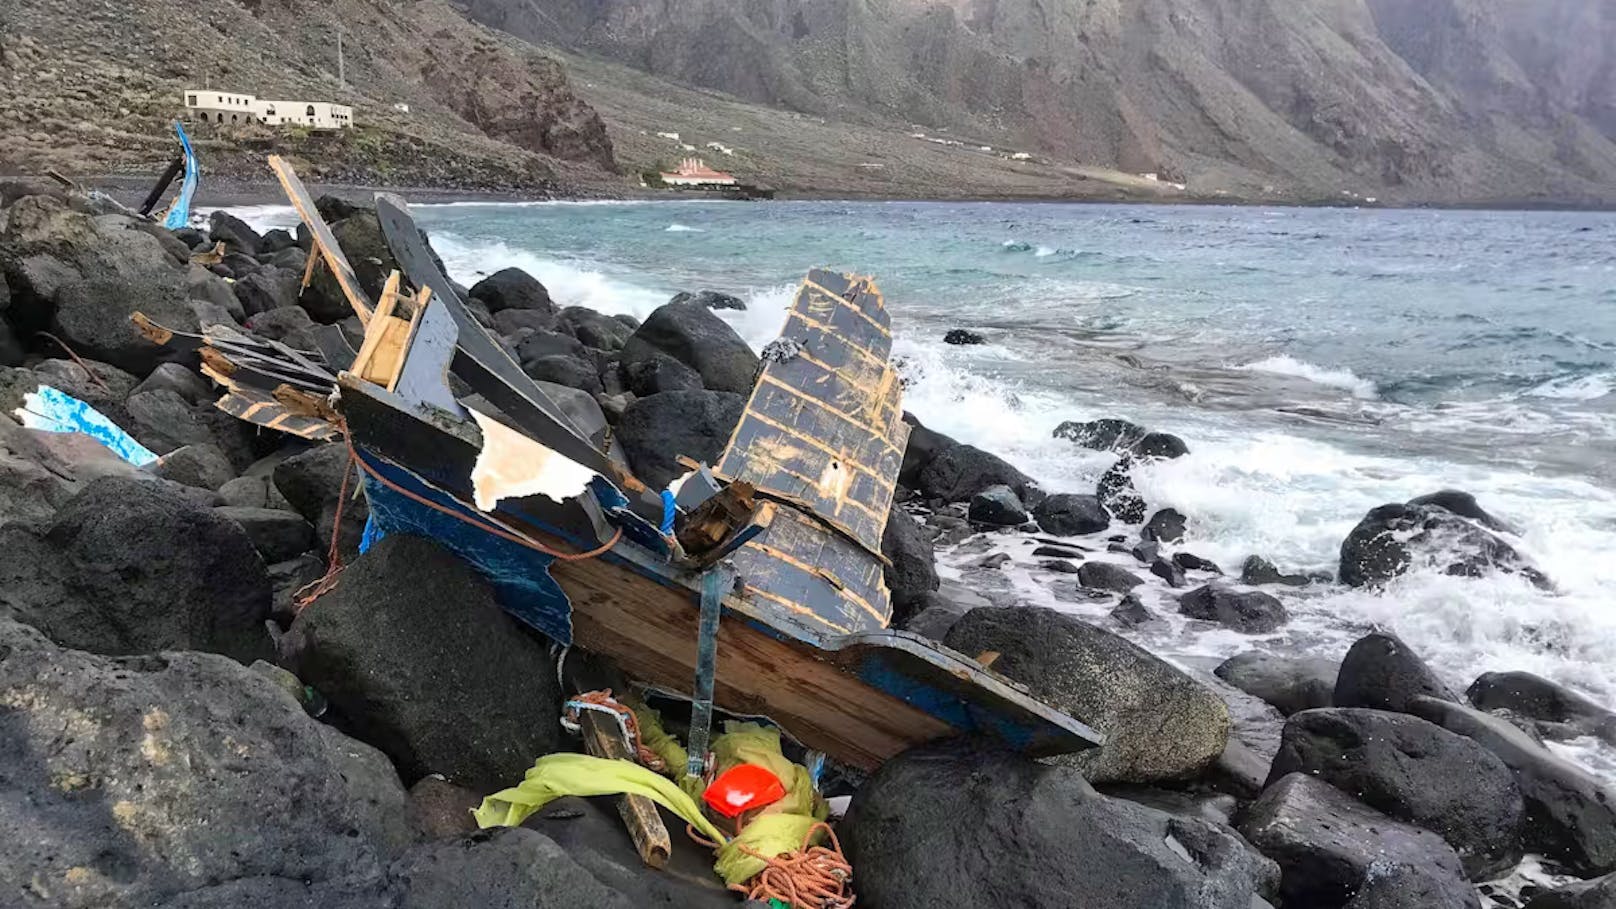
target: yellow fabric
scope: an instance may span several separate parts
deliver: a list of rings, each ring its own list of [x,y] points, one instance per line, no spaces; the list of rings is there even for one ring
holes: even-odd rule
[[[800,849],[811,828],[819,821],[815,818],[797,814],[764,814],[754,819],[734,838],[720,848],[714,869],[727,884],[742,883],[752,878],[766,867],[766,862],[741,850],[744,846],[759,854],[772,857]],[[815,836],[815,842],[823,839],[823,832]]]
[[[779,729],[748,722],[726,721],[725,732],[714,740],[713,747],[717,770],[720,774],[737,765],[745,763],[758,765],[772,771],[785,787],[788,794],[779,801],[761,810],[763,815],[786,814],[803,816],[813,820],[824,820],[828,815],[828,807],[818,795],[807,769],[782,756]],[[800,847],[801,836],[791,848]]]
[[[704,815],[693,799],[666,778],[640,765],[624,760],[609,760],[580,754],[558,753],[540,758],[526,773],[522,783],[486,797],[474,815],[480,827],[515,826],[549,802],[564,796],[591,796],[629,794],[646,796],[688,822],[709,839],[722,844],[727,839]]]
[[[642,743],[662,759],[666,768],[663,774],[676,780],[684,776],[688,756],[687,751],[676,738],[665,730],[659,713],[636,698],[626,697],[620,701],[632,709],[636,717]]]

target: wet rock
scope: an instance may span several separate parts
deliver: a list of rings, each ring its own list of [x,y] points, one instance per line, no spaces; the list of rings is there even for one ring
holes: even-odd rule
[[[1545,737],[1563,739],[1585,736],[1596,736],[1616,743],[1616,713],[1571,689],[1528,672],[1483,673],[1467,690],[1467,699],[1477,707],[1487,711],[1506,709],[1536,721]]]
[[[1475,741],[1414,716],[1375,710],[1330,708],[1297,712],[1286,724],[1269,778],[1272,783],[1291,773],[1302,773],[1322,780],[1386,815],[1441,835],[1458,854],[1470,879],[1485,880],[1505,874],[1519,862],[1524,803],[1512,773],[1503,761]]]
[[[1151,516],[1140,532],[1143,540],[1169,543],[1178,543],[1183,541],[1185,535],[1187,518],[1175,509],[1161,509]]]
[[[378,299],[387,278],[397,266],[381,230],[379,221],[374,211],[360,211],[338,220],[328,219],[333,237],[350,262],[360,286],[372,300]],[[352,308],[328,268],[318,268],[309,287],[302,292],[299,302],[318,323],[331,324],[353,315]]]
[[[1070,768],[1047,766],[1017,755],[959,741],[923,746],[889,761],[856,794],[841,836],[856,870],[860,903],[894,909],[946,906],[1014,906],[1029,909],[1067,909],[1074,906],[1136,906],[1157,909],[1251,909],[1271,887],[1274,866],[1251,852],[1227,828],[1199,820],[1174,817],[1144,805],[1100,795]]]
[[[1408,506],[1437,506],[1462,517],[1475,521],[1488,529],[1500,532],[1515,532],[1513,528],[1506,522],[1493,516],[1482,508],[1473,495],[1457,490],[1442,490],[1437,492],[1409,500]]]
[[[571,356],[535,356],[521,358],[521,369],[530,377],[538,381],[552,383],[596,394],[602,393],[604,389],[596,365],[588,359]]]
[[[992,570],[997,570],[1009,564],[1013,561],[1011,556],[1006,553],[1000,552],[998,553],[992,553],[982,558],[976,563],[977,567]]]
[[[317,446],[281,461],[273,468],[272,481],[276,491],[315,528],[316,538],[322,549],[329,545],[340,510],[341,524],[338,545],[339,555],[346,561],[357,555],[363,528],[369,516],[368,502],[363,495],[357,495],[359,481],[352,473],[347,446],[338,441]]]
[[[241,219],[222,210],[216,210],[209,216],[209,240],[213,243],[224,243],[227,252],[234,252],[256,257],[260,251],[263,242],[262,237]]]
[[[1039,567],[1045,570],[1061,574],[1077,574],[1080,570],[1078,565],[1070,561],[1063,559],[1051,559],[1039,562]]]
[[[1536,586],[1546,589],[1553,587],[1548,578],[1503,539],[1480,524],[1433,504],[1391,504],[1372,509],[1342,543],[1339,575],[1342,582],[1352,587],[1380,587],[1409,570],[1430,569],[1451,575],[1477,577],[1496,571],[1520,574]]]
[[[1020,500],[1009,486],[1001,484],[989,487],[971,497],[968,518],[972,523],[997,527],[1016,527],[1028,521],[1028,515]]]
[[[883,531],[881,550],[890,563],[882,568],[893,606],[893,625],[899,624],[917,611],[923,596],[939,588],[933,544],[926,537],[922,525],[903,509],[895,508],[890,511]]]
[[[234,506],[222,506],[215,509],[215,513],[240,525],[266,564],[284,562],[316,548],[316,542],[313,527],[298,514],[285,510],[269,508],[246,508]]]
[[[1128,524],[1141,524],[1146,519],[1147,505],[1134,486],[1131,474],[1134,461],[1129,457],[1125,456],[1104,473],[1098,482],[1096,496],[1100,504],[1111,517]]]
[[[548,291],[539,281],[520,269],[512,267],[499,270],[470,287],[469,298],[483,303],[491,314],[507,310],[518,310],[531,311],[549,316],[553,325],[558,311]]]
[[[524,335],[517,347],[518,358],[524,361],[545,357],[567,357],[586,361],[588,357],[585,346],[572,336],[561,332],[535,330]]]
[[[941,583],[936,590],[927,591],[914,600],[908,608],[912,614],[900,622],[895,617],[891,625],[919,634],[926,638],[940,642],[945,638],[948,631],[962,618],[973,609],[992,607],[993,603],[986,598],[957,582],[951,581]]]
[[[1144,583],[1143,579],[1121,567],[1110,563],[1100,562],[1086,562],[1078,569],[1078,583],[1090,589],[1110,591],[1125,594]]]
[[[1079,769],[1092,781],[1144,782],[1191,777],[1215,760],[1225,747],[1230,725],[1228,709],[1219,697],[1178,670],[1121,637],[1053,610],[988,608],[972,610],[947,633],[946,645],[963,653],[999,652],[993,669],[1028,686],[1037,697],[1102,732],[1108,740],[1100,748],[1054,760]]]
[[[518,782],[534,759],[557,749],[559,694],[545,645],[516,625],[496,604],[491,587],[474,569],[434,543],[421,538],[392,533],[344,569],[339,585],[302,610],[281,645],[286,664],[328,699],[342,727],[387,753],[409,784],[433,772],[481,792]],[[444,622],[445,603],[454,605],[454,622]]]
[[[1158,557],[1150,565],[1149,569],[1152,574],[1164,580],[1169,587],[1177,589],[1186,586],[1187,582],[1183,570],[1172,561]]]
[[[1127,593],[1110,613],[1110,617],[1126,627],[1136,627],[1156,618],[1135,593]]]
[[[1415,697],[1407,704],[1410,712],[1475,741],[1499,757],[1514,774],[1525,803],[1526,823],[1521,840],[1525,850],[1564,864],[1580,875],[1592,876],[1616,871],[1616,789],[1572,762],[1554,755],[1510,722],[1463,705],[1431,697]]]
[[[971,346],[985,344],[985,338],[979,333],[965,329],[952,329],[945,333],[943,340],[948,344],[958,346]]]
[[[61,645],[111,655],[178,649],[208,650],[249,662],[268,653],[268,639],[261,624],[270,611],[270,589],[264,565],[241,528],[187,497],[182,487],[159,480],[109,476],[90,482],[58,511],[53,520],[37,530],[14,524],[0,525],[0,613],[35,626]]]
[[[1069,440],[1083,447],[1100,451],[1127,451],[1148,432],[1144,427],[1123,419],[1105,418],[1086,422],[1069,421],[1061,423],[1053,432],[1053,437]]]
[[[1446,876],[1431,875],[1407,865],[1383,871],[1377,869],[1371,873],[1358,893],[1346,904],[1345,909],[1479,909],[1480,905],[1476,891],[1471,887]]]
[[[516,344],[530,331],[556,331],[559,327],[556,313],[537,310],[515,309],[505,309],[491,315],[493,329],[501,336],[510,339]]]
[[[235,476],[233,467],[220,449],[214,444],[202,443],[182,447],[162,457],[152,468],[152,472],[161,478],[187,486],[215,491]]]
[[[286,229],[274,228],[264,233],[260,238],[258,253],[267,255],[298,248],[296,238]]]
[[[1372,877],[1405,868],[1454,887],[1468,888],[1460,859],[1440,836],[1388,817],[1356,801],[1333,786],[1300,773],[1293,773],[1268,786],[1249,810],[1239,829],[1253,845],[1279,864],[1282,875],[1280,889],[1284,904],[1327,909],[1344,906]]]
[[[1219,575],[1223,574],[1222,569],[1214,562],[1187,552],[1180,551],[1174,554],[1172,558],[1173,563],[1184,571],[1202,571]]]
[[[1359,707],[1404,712],[1413,698],[1427,696],[1455,702],[1459,700],[1414,651],[1393,634],[1373,633],[1354,643],[1343,660],[1334,692],[1334,705],[1340,707]]]
[[[1341,664],[1337,662],[1319,658],[1287,656],[1251,650],[1230,658],[1213,670],[1217,676],[1237,688],[1269,704],[1286,716],[1307,710],[1334,706],[1334,691]]]
[[[967,502],[976,494],[994,485],[1005,485],[1014,491],[1024,504],[1038,505],[1038,490],[1032,480],[1001,458],[970,445],[958,444],[938,452],[918,475],[916,488],[928,497],[941,499],[947,502]]]
[[[1039,526],[1044,532],[1058,536],[1076,536],[1102,532],[1109,526],[1110,517],[1102,508],[1096,496],[1063,493],[1047,496],[1033,508],[1033,515]]]
[[[699,304],[686,302],[658,307],[622,346],[622,361],[626,368],[658,351],[685,363],[701,375],[703,383],[708,389],[745,395],[750,393],[754,376],[759,366],[759,358],[738,334],[706,307]]]
[[[626,408],[617,425],[617,437],[636,476],[653,488],[663,488],[675,478],[688,471],[675,460],[681,455],[706,463],[713,463],[724,448],[744,408],[744,399],[739,395],[720,391],[690,390],[666,392],[639,398]]]
[[[269,680],[226,657],[184,652],[113,659],[56,647],[24,625],[0,623],[0,739],[0,760],[6,768],[0,811],[0,885],[29,904],[44,906],[103,906],[226,907],[245,903],[210,902],[206,892],[231,886],[220,882],[277,879],[317,891],[379,876],[389,858],[409,844],[402,787],[383,755],[309,718],[295,700]],[[309,904],[276,901],[265,908]]]
[[[1250,586],[1279,585],[1299,587],[1309,585],[1310,579],[1304,574],[1285,574],[1262,556],[1252,555],[1242,564],[1241,583]]]
[[[1150,459],[1175,459],[1188,454],[1189,450],[1186,443],[1176,435],[1162,432],[1149,432],[1132,446],[1133,453],[1141,458]]]
[[[1158,559],[1160,554],[1160,544],[1149,541],[1143,541],[1126,550],[1140,563],[1148,565]]]
[[[1288,620],[1288,613],[1277,599],[1259,591],[1237,591],[1218,582],[1204,586],[1182,596],[1179,601],[1179,613],[1188,617],[1218,623],[1247,634],[1265,634],[1276,630]]]
[[[1047,544],[1037,546],[1032,552],[1033,557],[1042,557],[1077,560],[1081,561],[1087,555],[1080,547]]]
[[[239,279],[234,286],[234,292],[244,311],[250,317],[254,314],[297,305],[301,289],[301,275],[295,271],[265,265],[255,272]]]
[[[132,394],[161,389],[173,391],[191,405],[210,404],[219,396],[207,380],[191,370],[176,363],[162,363],[133,389]]]
[[[623,378],[628,390],[639,396],[647,396],[665,391],[679,391],[702,389],[701,377],[692,369],[674,358],[658,352],[636,361],[623,371]]]
[[[1616,909],[1616,873],[1592,880],[1575,882],[1535,896],[1525,904],[1525,909]]]
[[[554,842],[536,831],[519,828],[496,828],[415,847],[392,866],[391,875],[403,893],[396,909],[442,909],[453,906],[486,909],[570,909],[588,907],[603,909],[631,909],[637,904],[602,884]]]
[[[925,427],[912,414],[905,412],[902,418],[910,424],[911,430],[899,476],[899,483],[910,488],[918,488],[920,474],[940,452],[960,444],[951,438]]]
[[[608,316],[585,307],[572,306],[562,310],[559,317],[558,326],[571,334],[586,346],[594,349],[612,352],[622,350],[626,342],[638,327],[622,320],[627,317]],[[751,391],[748,383],[747,392]],[[684,360],[673,354],[678,359]]]
[[[705,306],[711,309],[723,309],[743,311],[747,309],[745,302],[735,296],[711,290],[702,290],[695,292],[679,292],[668,302],[673,303],[683,303],[690,302]]]

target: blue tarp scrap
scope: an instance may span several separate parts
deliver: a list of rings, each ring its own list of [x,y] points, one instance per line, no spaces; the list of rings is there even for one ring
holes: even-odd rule
[[[175,127],[183,149],[185,164],[185,170],[180,191],[170,208],[164,220],[164,227],[170,230],[176,230],[189,226],[191,203],[199,183],[199,161],[193,149],[188,136],[180,123],[176,122]]]
[[[14,413],[25,427],[60,433],[79,433],[90,436],[133,465],[144,467],[156,462],[158,457],[105,416],[86,403],[50,386],[41,385],[37,390],[24,396],[24,405]]]

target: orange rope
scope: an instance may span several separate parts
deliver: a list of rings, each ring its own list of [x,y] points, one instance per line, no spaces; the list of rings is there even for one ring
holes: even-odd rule
[[[344,466],[344,473],[334,516],[332,533],[328,551],[327,570],[319,579],[298,589],[293,596],[294,614],[299,613],[317,599],[337,587],[337,578],[343,568],[341,560],[339,543],[344,514],[348,498],[350,480],[354,473],[353,467],[359,461],[350,447],[350,459]]]
[[[75,363],[85,370],[90,380],[99,386],[104,391],[111,393],[110,387],[70,346],[54,334],[47,331],[39,331],[35,334],[49,339],[66,351]]]
[[[637,762],[655,772],[663,772],[666,768],[666,762],[652,750],[643,744],[636,714],[613,697],[611,689],[586,692],[568,700],[598,705],[611,710],[623,718],[623,726],[627,729]],[[573,706],[568,711],[572,721],[577,722],[580,718],[581,711]]]
[[[749,900],[763,901],[778,900],[795,909],[847,909],[855,904],[855,896],[851,891],[852,867],[842,851],[834,830],[827,823],[819,822],[809,830],[800,850],[778,856],[765,856],[743,844],[736,844],[743,853],[764,861],[767,866],[745,884],[731,885],[729,889],[744,893]],[[823,828],[832,843],[829,847],[812,845],[814,834]]]

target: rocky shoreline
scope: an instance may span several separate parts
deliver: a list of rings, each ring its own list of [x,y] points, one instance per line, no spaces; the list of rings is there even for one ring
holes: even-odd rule
[[[565,798],[517,828],[477,832],[467,810],[546,753],[579,747],[558,729],[560,699],[547,643],[501,611],[483,578],[428,540],[391,536],[358,555],[366,503],[345,493],[346,449],[258,431],[218,411],[198,365],[148,342],[127,320],[137,310],[184,332],[218,324],[304,348],[319,322],[359,329],[329,277],[299,292],[309,239],[215,214],[206,230],[167,231],[57,186],[0,182],[0,644],[0,893],[28,907],[372,907],[734,905],[694,843],[677,842],[673,874],[644,870],[608,804]],[[1508,544],[1509,524],[1463,493],[1444,491],[1371,510],[1345,540],[1334,577],[1294,574],[1254,553],[1238,570],[1198,557],[1184,516],[1146,501],[1130,476],[1139,463],[1187,455],[1193,442],[1117,419],[1061,424],[1055,436],[1117,458],[1093,490],[1046,490],[1005,460],[910,421],[914,426],[883,543],[896,624],[974,656],[1108,736],[1103,748],[1041,763],[968,741],[939,742],[894,758],[856,789],[839,827],[861,906],[1369,909],[1500,906],[1591,909],[1616,905],[1616,789],[1544,744],[1589,735],[1616,741],[1616,712],[1507,665],[1456,693],[1395,635],[1372,632],[1335,660],[1244,652],[1207,673],[1165,662],[1129,638],[1165,615],[1255,636],[1284,626],[1295,589],[1334,582],[1374,589],[1413,568],[1467,575],[1507,572],[1554,584]],[[759,358],[715,312],[745,302],[705,292],[679,296],[641,322],[557,304],[532,276],[506,268],[465,291],[470,309],[565,406],[602,412],[640,478],[660,486],[681,472],[672,455],[712,460],[738,418]],[[140,470],[85,438],[26,430],[9,417],[42,384],[87,401],[162,459]],[[393,267],[372,211],[327,196],[318,205],[372,294]],[[1095,621],[1028,604],[993,579],[1012,567],[1036,573],[1063,600],[1105,613]],[[1509,893],[1486,883],[1508,875],[1529,854],[1578,884]],[[325,574],[332,550],[347,565],[333,590],[300,609],[294,593]],[[220,242],[226,254],[211,266],[190,259]]]

